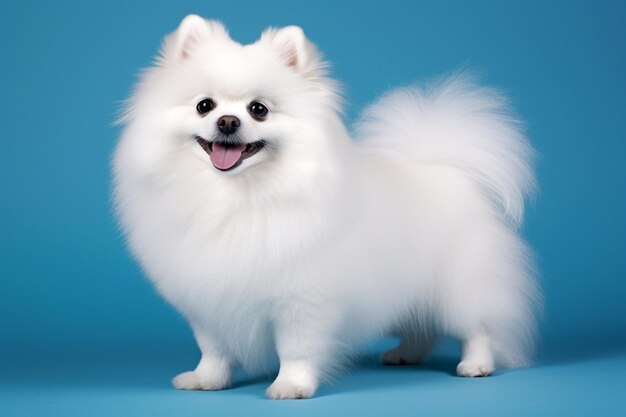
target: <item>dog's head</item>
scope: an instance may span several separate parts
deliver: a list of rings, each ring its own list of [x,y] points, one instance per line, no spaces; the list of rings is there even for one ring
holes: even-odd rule
[[[325,77],[325,66],[314,45],[309,42],[300,28],[295,26],[266,30],[255,43],[242,45],[232,40],[221,23],[191,15],[184,18],[177,30],[166,38],[155,66],[145,72],[131,100],[125,118],[128,123],[141,126],[141,131],[153,132],[145,140],[151,149],[145,151],[154,157],[191,152],[206,163],[206,168],[220,175],[235,175],[256,166],[269,166],[285,158],[306,158],[316,144],[315,131],[323,128],[325,123],[336,116],[339,102],[334,82]]]

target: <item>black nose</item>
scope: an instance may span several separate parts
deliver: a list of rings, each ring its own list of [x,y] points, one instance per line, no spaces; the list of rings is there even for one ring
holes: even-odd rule
[[[226,115],[220,117],[217,121],[217,125],[220,131],[224,134],[228,135],[233,134],[237,130],[240,125],[240,120],[235,116],[230,115]]]

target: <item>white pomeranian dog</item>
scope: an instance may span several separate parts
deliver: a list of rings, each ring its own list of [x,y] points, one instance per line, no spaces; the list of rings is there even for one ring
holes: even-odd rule
[[[460,339],[463,354],[456,371],[463,377],[487,376],[497,368],[527,365],[532,350],[536,305],[540,296],[533,273],[531,252],[517,233],[526,196],[533,190],[532,151],[501,95],[458,75],[426,88],[412,87],[393,90],[366,110],[353,141],[343,123],[337,83],[327,76],[326,64],[298,26],[267,30],[254,44],[241,45],[230,38],[222,24],[190,14],[166,40],[154,66],[143,73],[122,117],[125,128],[113,157],[114,197],[119,218],[131,251],[160,293],[188,319],[203,355],[196,369],[173,378],[177,389],[219,390],[229,386],[235,366],[253,373],[279,371],[266,393],[271,399],[310,398],[322,382],[339,369],[356,345],[387,334],[401,338],[398,346],[382,355],[386,364],[416,364],[425,358],[442,335]]]

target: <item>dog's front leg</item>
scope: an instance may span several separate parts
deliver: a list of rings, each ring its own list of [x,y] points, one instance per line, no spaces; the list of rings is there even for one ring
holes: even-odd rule
[[[291,311],[275,323],[275,334],[277,351],[280,361],[280,368],[278,376],[266,392],[268,397],[274,399],[301,399],[313,397],[321,380],[328,371],[337,352],[337,343],[336,336],[332,330],[335,326],[336,315],[331,312],[307,311],[300,306],[297,312]]]

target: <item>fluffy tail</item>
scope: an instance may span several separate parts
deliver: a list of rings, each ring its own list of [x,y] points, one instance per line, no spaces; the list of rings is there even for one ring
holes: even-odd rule
[[[525,198],[535,190],[535,181],[532,166],[534,152],[522,133],[520,123],[512,115],[507,101],[498,91],[476,85],[472,78],[465,75],[455,75],[424,88],[414,86],[395,90],[387,94],[367,109],[357,127],[357,136],[371,146],[376,146],[377,141],[384,141],[383,149],[391,147],[418,163],[454,166],[472,178],[482,187],[506,220],[516,227],[522,222]],[[389,130],[395,130],[394,134],[389,134]]]

